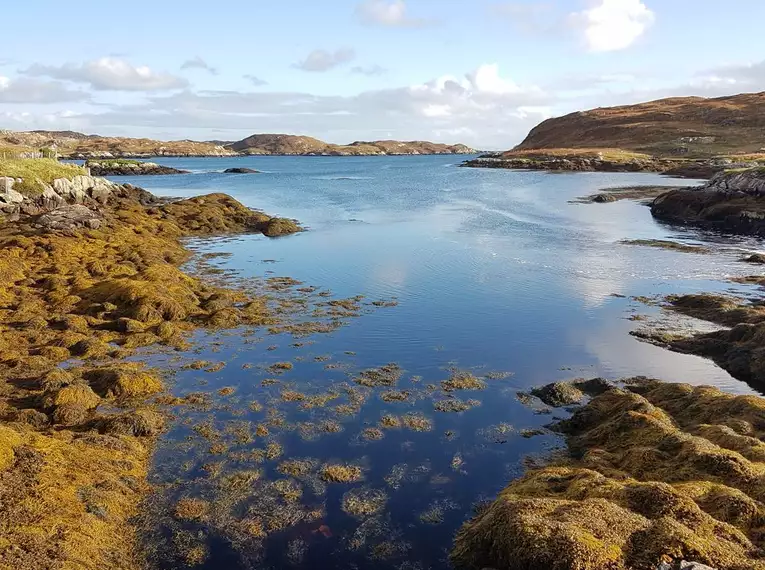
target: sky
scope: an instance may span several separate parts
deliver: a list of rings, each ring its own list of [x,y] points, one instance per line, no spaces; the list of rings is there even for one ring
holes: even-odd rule
[[[324,0],[230,0],[218,4],[193,0],[134,0],[127,4],[80,1],[37,0],[4,5],[3,41],[0,50],[0,130],[72,130],[109,136],[131,136],[163,139],[238,140],[255,133],[304,134],[339,144],[360,140],[390,139],[464,143],[482,150],[510,148],[521,141],[532,127],[545,119],[588,108],[633,103],[671,96],[718,96],[765,90],[765,43],[760,28],[765,15],[764,0],[728,0],[724,9],[714,0]]]

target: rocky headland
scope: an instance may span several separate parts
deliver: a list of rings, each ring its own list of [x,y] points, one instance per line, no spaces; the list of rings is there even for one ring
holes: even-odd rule
[[[488,154],[464,164],[475,167],[564,171],[653,172],[684,178],[710,178],[721,171],[733,168],[748,168],[765,165],[765,151],[761,142],[765,139],[765,123],[762,118],[765,107],[765,92],[709,99],[699,97],[671,98],[633,105],[587,110],[549,119],[536,126],[520,144],[510,151]]]
[[[464,167],[546,171],[555,172],[644,172],[657,173],[678,178],[688,178],[695,179],[710,178],[721,172],[732,169],[754,168],[765,164],[765,155],[754,157],[720,157],[690,160],[683,158],[661,157],[617,149],[550,149],[529,151],[517,150],[500,153],[485,154],[463,163]]]
[[[739,170],[727,170],[716,175],[705,185],[694,188],[672,190],[656,198],[651,205],[651,210],[654,217],[667,222],[698,227],[712,230],[765,237],[765,168],[751,168]]]

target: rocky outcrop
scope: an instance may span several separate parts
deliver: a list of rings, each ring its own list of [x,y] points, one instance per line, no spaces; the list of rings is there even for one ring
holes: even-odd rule
[[[189,172],[161,165],[151,162],[145,162],[134,160],[103,160],[101,161],[89,160],[84,164],[90,171],[93,176],[125,176],[148,175],[161,175],[182,174]]]
[[[7,177],[0,177],[0,213],[14,219],[21,215],[40,215],[68,204],[75,205],[97,206],[106,204],[115,194],[119,187],[115,184],[105,179],[91,176],[76,176],[71,179],[61,178],[53,180],[52,185],[44,184],[42,193],[31,195],[23,194],[13,188],[22,181]]]
[[[254,169],[248,168],[236,167],[238,168],[229,168],[223,171],[224,174],[251,174],[260,173],[260,171]]]
[[[660,196],[651,204],[651,211],[655,218],[672,223],[695,226],[724,232],[765,237],[765,169],[755,168],[739,171],[728,171],[718,174],[704,186],[695,188],[674,190]]]
[[[727,170],[716,175],[705,186],[705,188],[730,193],[737,193],[755,196],[765,196],[765,168],[747,168],[745,169],[733,169]]]
[[[13,187],[17,180],[10,177],[0,177],[0,204],[15,204],[19,204],[24,201],[24,196],[13,188]],[[0,210],[3,207],[0,205]]]
[[[100,213],[80,204],[66,205],[55,209],[39,217],[36,222],[37,226],[46,231],[71,231],[80,228],[98,229],[101,225],[102,217]]]

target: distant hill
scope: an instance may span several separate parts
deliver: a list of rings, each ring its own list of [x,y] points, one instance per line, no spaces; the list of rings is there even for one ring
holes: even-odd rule
[[[6,152],[15,150],[22,152],[44,148],[55,148],[61,157],[86,159],[91,158],[135,158],[161,156],[219,156],[256,155],[333,155],[454,154],[467,154],[476,152],[465,145],[449,145],[420,141],[406,142],[390,141],[356,142],[346,145],[338,145],[327,143],[311,137],[279,134],[263,134],[253,135],[237,142],[221,141],[198,142],[189,140],[173,141],[160,141],[143,138],[109,137],[90,135],[72,131],[40,131],[18,132],[0,130],[0,149]]]
[[[180,141],[160,141],[144,138],[104,137],[97,135],[88,135],[71,131],[36,131],[22,132],[0,131],[0,147],[7,151],[16,148],[20,150],[28,149],[55,148],[62,157],[76,158],[135,157],[170,156],[218,156],[235,155],[238,154],[213,143],[184,140]]]
[[[334,155],[341,156],[364,155],[406,155],[429,154],[469,154],[476,151],[464,145],[450,145],[420,141],[401,142],[388,140],[384,141],[357,141],[347,145],[339,145],[327,143],[313,137],[281,134],[256,134],[226,146],[226,148],[245,154],[302,155]]]
[[[760,153],[765,147],[765,92],[716,98],[689,97],[663,99],[635,105],[593,109],[546,120],[532,130],[527,137],[514,151],[549,149],[615,148],[641,152],[664,157],[680,156],[703,157],[734,153]]]

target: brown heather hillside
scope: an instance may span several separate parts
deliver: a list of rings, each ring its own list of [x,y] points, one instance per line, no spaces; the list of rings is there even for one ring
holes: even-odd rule
[[[84,158],[109,156],[118,157],[163,156],[218,156],[236,154],[215,144],[185,140],[168,142],[142,138],[104,137],[97,135],[88,135],[71,131],[38,131],[22,132],[0,131],[0,147],[7,152],[15,150],[22,152],[32,149],[55,148],[61,157]]]
[[[532,130],[515,151],[560,148],[617,148],[643,152],[661,156],[693,156],[702,157],[734,153],[759,153],[765,146],[765,92],[707,99],[699,97],[670,98],[634,105],[597,109],[573,113],[565,116],[546,120]]]
[[[421,141],[402,142],[389,140],[368,142],[364,141],[357,141],[347,145],[338,145],[324,142],[311,137],[281,134],[256,134],[237,142],[230,144],[226,148],[246,154],[309,155],[359,155],[430,154],[468,154],[475,151],[464,145],[450,145]]]

